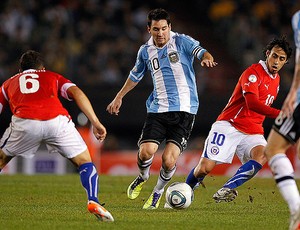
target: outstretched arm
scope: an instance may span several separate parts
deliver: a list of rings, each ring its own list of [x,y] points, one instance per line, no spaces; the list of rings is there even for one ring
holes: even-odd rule
[[[139,82],[134,82],[129,78],[127,78],[127,79],[120,91],[117,94],[113,100],[107,107],[107,111],[111,114],[118,115],[119,111],[120,108],[122,104],[122,100],[125,95],[135,87],[138,83]]]
[[[67,92],[69,97],[72,98],[80,109],[87,117],[91,123],[93,127],[93,132],[95,136],[98,140],[103,141],[105,138],[107,133],[106,129],[99,120],[95,113],[90,101],[82,90],[76,86],[72,86],[68,88]]]
[[[282,109],[281,109],[286,116],[291,116],[294,110],[295,103],[297,98],[297,92],[299,88],[300,84],[300,48],[297,48],[296,51],[295,62],[295,66],[293,79],[291,87],[289,92],[283,104]]]

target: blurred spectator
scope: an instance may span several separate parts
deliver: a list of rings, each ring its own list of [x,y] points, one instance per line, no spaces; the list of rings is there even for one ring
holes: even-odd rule
[[[209,13],[210,18],[214,21],[218,21],[231,17],[231,16],[234,12],[236,10],[236,6],[234,1],[232,0],[221,0],[217,1],[214,1],[211,5]]]

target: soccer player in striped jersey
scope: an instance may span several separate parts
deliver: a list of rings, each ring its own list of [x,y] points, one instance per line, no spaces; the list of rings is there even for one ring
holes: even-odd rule
[[[179,156],[185,149],[193,126],[195,116],[199,106],[195,75],[193,67],[194,58],[199,59],[202,66],[209,67],[213,67],[217,65],[212,56],[206,49],[202,47],[198,41],[186,35],[177,33],[172,31],[170,19],[168,12],[163,9],[154,9],[148,13],[148,31],[152,37],[145,44],[141,46],[138,52],[136,62],[121,90],[117,94],[111,103],[108,105],[107,110],[110,114],[118,115],[122,102],[123,97],[137,85],[143,77],[146,71],[150,71],[152,78],[154,89],[146,101],[147,115],[142,132],[141,136],[138,142],[139,149],[137,160],[137,164],[140,172],[136,179],[129,186],[127,192],[128,198],[133,199],[137,198],[141,191],[143,185],[149,179],[150,173],[150,169],[154,156],[162,142],[167,141],[162,156],[162,164],[157,182],[149,198],[144,205],[142,209],[154,209],[158,208],[166,184],[170,181],[176,170],[176,163]]]
[[[98,177],[97,170],[92,161],[89,151],[87,147],[72,121],[68,112],[62,105],[59,99],[59,95],[68,100],[74,100],[78,106],[90,121],[93,126],[93,132],[96,138],[101,141],[106,137],[106,129],[97,117],[88,98],[74,83],[57,73],[45,70],[43,58],[41,54],[35,51],[29,50],[22,55],[20,59],[20,72],[7,80],[2,85],[0,89],[0,115],[5,107],[9,106],[13,114],[10,125],[6,130],[0,141],[0,172],[13,157],[18,156],[30,157],[34,155],[38,149],[41,143],[45,143],[50,152],[56,152],[68,159],[77,167],[80,177],[82,185],[86,191],[88,200],[87,209],[101,221],[114,221],[112,215],[103,207],[99,204],[98,195]]]
[[[285,37],[275,38],[265,47],[264,53],[266,60],[261,60],[257,63],[252,65],[245,70],[240,77],[231,97],[228,103],[218,117],[216,122],[212,126],[205,143],[202,155],[197,166],[191,170],[186,181],[194,190],[217,164],[230,163],[236,153],[243,165],[237,170],[236,174],[227,181],[213,196],[216,202],[220,202],[224,201],[228,202],[234,200],[237,195],[236,188],[252,178],[262,167],[266,163],[266,159],[264,155],[264,149],[266,142],[264,135],[263,123],[265,117],[276,118],[280,111],[277,109],[270,107],[277,96],[279,88],[280,78],[278,73],[283,66],[287,63],[292,51]]]
[[[284,199],[287,202],[290,213],[290,224],[289,229],[291,230],[300,229],[300,199],[299,192],[294,176],[294,170],[292,164],[285,154],[288,148],[299,140],[300,132],[300,107],[299,103],[300,81],[300,11],[297,11],[292,18],[292,26],[294,33],[294,39],[296,47],[295,62],[293,81],[289,92],[283,104],[281,111],[282,111],[275,120],[273,127],[267,139],[268,143],[265,150],[265,154],[272,172],[278,188]],[[299,142],[298,144],[297,152],[299,157]],[[297,97],[297,92],[298,94],[298,100]]]

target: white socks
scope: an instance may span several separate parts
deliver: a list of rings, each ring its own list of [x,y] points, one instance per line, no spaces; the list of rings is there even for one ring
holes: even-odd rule
[[[150,167],[151,167],[154,156],[154,154],[149,160],[145,161],[143,161],[139,158],[139,154],[138,156],[138,159],[137,164],[139,168],[140,174],[140,175],[145,181],[149,179],[150,173]]]
[[[160,193],[163,193],[164,189],[164,188],[169,181],[170,181],[176,170],[176,166],[174,166],[174,168],[168,171],[166,171],[162,166],[160,170],[160,175],[159,175],[157,183],[154,189],[154,191],[156,191]]]
[[[292,214],[298,210],[300,203],[299,191],[298,190],[297,185],[294,178],[294,170],[292,165],[290,161],[284,153],[279,153],[272,157],[269,161],[269,166],[270,166],[274,176],[274,178],[277,184],[277,186],[282,196],[287,203],[291,214]]]

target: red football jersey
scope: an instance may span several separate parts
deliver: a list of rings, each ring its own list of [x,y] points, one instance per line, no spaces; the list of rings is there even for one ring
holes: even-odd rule
[[[273,75],[269,73],[265,62],[261,61],[258,63],[252,65],[245,70],[240,77],[238,82],[230,99],[228,103],[222,112],[218,117],[217,120],[224,120],[228,121],[237,129],[242,132],[249,134],[264,134],[263,123],[266,115],[257,113],[248,109],[244,96],[247,93],[251,93],[256,95],[261,103],[267,106],[271,106],[273,102],[276,98],[279,90],[280,77],[279,74]]]
[[[69,87],[75,85],[71,81],[56,73],[45,70],[35,70],[31,69],[15,75],[3,83],[0,93],[0,114],[3,107],[8,103],[10,106],[12,113],[16,116],[21,118],[41,120],[48,120],[56,117],[59,115],[64,115],[69,116],[68,111],[64,108],[59,99],[59,95],[69,100],[66,92]]]

